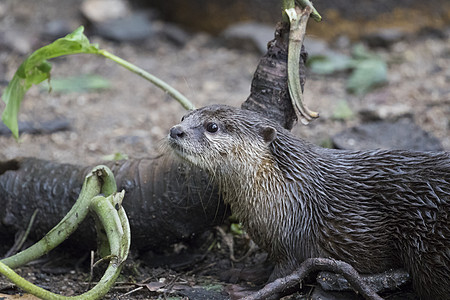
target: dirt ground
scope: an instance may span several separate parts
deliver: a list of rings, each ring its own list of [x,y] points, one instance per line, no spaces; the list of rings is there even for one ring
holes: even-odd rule
[[[18,143],[11,136],[0,136],[0,160],[22,156],[31,156],[55,161],[87,165],[99,163],[107,155],[119,152],[132,157],[143,157],[158,151],[170,127],[179,121],[184,112],[183,108],[166,94],[146,81],[104,58],[88,55],[76,55],[53,60],[53,78],[92,74],[103,76],[111,82],[111,88],[94,92],[50,93],[39,87],[31,88],[23,102],[19,117],[20,121],[43,121],[58,118],[68,118],[72,130],[43,135],[22,134]],[[389,63],[388,84],[363,96],[349,95],[345,89],[346,74],[323,76],[309,74],[305,88],[305,99],[310,108],[320,112],[321,117],[306,127],[299,125],[293,130],[295,134],[316,143],[322,143],[337,132],[361,122],[358,112],[374,106],[394,106],[400,104],[406,105],[417,124],[440,139],[445,150],[450,151],[450,56],[449,30],[443,36],[419,34],[397,42],[389,49],[373,49]],[[192,33],[188,42],[181,47],[159,39],[144,44],[111,42],[95,36],[89,38],[111,52],[135,64],[166,81],[185,95],[198,107],[214,103],[221,103],[238,106],[247,98],[253,73],[259,60],[259,54],[225,47],[215,37],[202,33]],[[78,11],[79,0],[60,1],[54,0],[5,0],[0,3],[0,66],[0,90],[4,89],[25,56],[24,52],[31,51],[51,41],[42,39],[43,28],[50,20],[63,19],[75,28],[84,22]],[[153,282],[165,278],[175,284],[207,285],[214,289],[219,279],[202,274],[199,278],[194,272],[180,273],[166,269],[150,269],[131,260],[114,292],[107,296],[111,298],[130,299],[169,298],[169,294],[149,291],[150,287],[134,284]],[[68,273],[45,272],[34,266],[22,268],[21,273],[47,287],[68,294],[76,294],[86,289],[86,258],[80,272],[71,267],[65,269]],[[339,100],[346,100],[355,114],[350,120],[338,120],[332,117]],[[226,252],[223,248],[215,258],[226,259]],[[128,296],[124,293],[140,287],[144,287]],[[1,101],[0,111],[5,107]],[[349,48],[338,50],[348,52]]]

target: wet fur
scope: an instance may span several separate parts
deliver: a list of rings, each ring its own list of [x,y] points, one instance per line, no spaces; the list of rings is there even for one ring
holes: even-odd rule
[[[289,132],[256,113],[222,105],[214,105],[191,112],[177,128],[185,133],[181,138],[169,138],[169,143],[179,155],[210,173],[221,188],[226,202],[230,203],[233,212],[241,221],[256,243],[267,251],[276,264],[271,280],[290,273],[307,257],[330,257],[346,261],[363,273],[376,273],[396,267],[404,267],[412,274],[414,287],[422,299],[448,299],[450,292],[450,154],[444,153],[375,150],[371,151],[346,151],[321,148],[295,137]],[[204,125],[209,122],[216,122],[220,129],[215,133],[208,133]]]

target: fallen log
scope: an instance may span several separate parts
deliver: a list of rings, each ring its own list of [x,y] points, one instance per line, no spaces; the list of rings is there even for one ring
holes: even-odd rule
[[[127,160],[104,163],[114,172],[119,191],[123,189],[127,193],[122,203],[129,217],[132,235],[132,245],[134,249],[144,250],[148,249],[161,250],[176,242],[189,240],[213,226],[222,222],[227,216],[229,211],[220,199],[217,190],[204,173],[166,155],[151,158]],[[16,232],[24,230],[34,211],[38,211],[30,236],[33,240],[40,238],[50,229],[61,220],[70,209],[78,196],[84,177],[93,167],[58,163],[32,158],[18,158],[0,163],[0,204],[3,208],[0,212],[0,233],[3,244],[10,240]],[[79,247],[95,247],[95,233],[92,225],[85,221],[70,239]]]

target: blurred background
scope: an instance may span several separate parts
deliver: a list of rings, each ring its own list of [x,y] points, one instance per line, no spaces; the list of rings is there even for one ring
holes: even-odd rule
[[[310,24],[308,32],[326,39],[333,39],[343,35],[354,39],[373,33],[379,32],[383,28],[391,29],[396,28],[412,33],[425,28],[441,28],[448,25],[450,13],[450,2],[443,0],[420,1],[416,0],[400,0],[396,1],[384,0],[363,0],[359,1],[339,0],[318,0],[313,2],[314,6],[320,11],[324,18],[324,22],[317,24]],[[253,0],[241,1],[237,0],[223,1],[217,1],[198,0],[194,1],[170,0],[166,1],[158,0],[137,0],[133,2],[141,6],[148,6],[157,8],[166,20],[177,22],[195,30],[202,30],[218,34],[233,23],[252,20],[269,24],[279,21],[281,10],[280,1],[272,0]]]

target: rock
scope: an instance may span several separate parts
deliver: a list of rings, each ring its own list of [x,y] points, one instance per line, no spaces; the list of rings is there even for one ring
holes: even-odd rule
[[[223,31],[220,35],[227,47],[251,51],[255,51],[261,54],[266,53],[267,47],[267,43],[274,38],[275,28],[266,24],[249,21],[247,22],[242,22],[233,24]],[[330,48],[328,43],[324,40],[306,36],[304,42],[305,47],[310,54],[316,56],[324,56],[341,55]]]
[[[6,87],[8,84],[8,82],[6,78],[7,74],[6,73],[6,63],[4,62],[0,62],[0,89],[3,90],[3,84]]]
[[[398,103],[393,105],[373,105],[363,109],[359,113],[363,123],[366,122],[376,121],[383,120],[395,121],[401,118],[408,117],[412,117],[412,108],[408,105],[402,103]]]
[[[96,34],[100,36],[114,41],[125,42],[141,41],[153,36],[154,30],[147,11],[135,12],[132,11],[127,1],[123,0],[85,0],[81,6],[81,12],[92,25],[92,31]]]
[[[160,27],[159,28],[155,30],[160,37],[168,41],[174,45],[179,47],[183,47],[189,40],[192,36],[190,34],[180,27],[174,24],[170,23],[162,23]]]
[[[364,282],[370,286],[375,292],[380,293],[378,292],[397,290],[401,286],[408,282],[411,279],[407,271],[399,269],[401,270],[393,270],[387,271],[383,273],[370,275],[361,275]],[[328,291],[352,291],[353,289],[348,282],[342,275],[330,272],[324,271],[319,273],[317,277],[317,281],[323,290]]]
[[[85,0],[81,5],[80,9],[82,13],[90,22],[95,23],[99,23],[114,19],[122,18],[130,14],[130,9],[127,1],[121,0]]]
[[[351,46],[351,42],[350,38],[346,35],[339,35],[333,42],[333,48],[342,49],[349,49]]]
[[[34,38],[30,34],[23,31],[17,30],[9,30],[0,34],[0,48],[4,47],[18,53],[22,55],[30,54],[32,47]]]
[[[226,45],[227,46],[232,48],[236,48],[249,51],[256,51],[262,54],[266,53],[267,47],[267,43],[273,39],[275,30],[274,26],[269,26],[261,23],[255,22],[240,22],[232,25],[227,28],[222,32],[221,37]]]
[[[335,55],[336,53],[335,51],[331,50],[328,44],[325,40],[314,38],[307,36],[305,36],[304,43],[305,47],[310,54],[314,56],[326,56]]]
[[[38,134],[49,134],[61,131],[67,131],[72,129],[70,123],[67,119],[59,118],[55,118],[55,119],[44,121],[31,122],[21,121],[18,122],[19,130],[20,135],[25,133],[37,135]],[[11,131],[7,126],[0,122],[0,135],[7,135],[7,136],[11,135]]]
[[[371,47],[378,47],[387,48],[393,44],[404,39],[407,35],[405,31],[400,29],[394,28],[389,28],[387,29],[380,29],[379,31],[368,34],[363,36],[362,39]]]
[[[340,52],[334,50],[330,47],[329,43],[324,40],[319,39],[306,36],[304,42],[305,48],[308,53],[308,61],[307,61],[309,68],[312,72],[317,74],[328,75],[332,74],[336,72],[341,72],[349,69],[350,67],[351,57],[347,55]]]
[[[5,16],[6,15],[7,9],[6,3],[0,2],[0,18]]]
[[[316,286],[310,298],[312,300],[357,300],[362,299],[354,292],[343,292],[327,291],[323,290],[320,286]]]
[[[192,288],[187,288],[179,291],[178,293],[188,299],[205,300],[225,300],[229,299],[229,297],[221,292],[213,289],[206,289],[199,287],[194,287]]]
[[[379,121],[363,124],[344,130],[331,138],[335,148],[340,149],[358,150],[379,149],[395,149],[406,150],[429,151],[442,151],[443,148],[439,140],[431,134],[425,131],[408,118],[404,118],[395,122]]]
[[[449,38],[449,31],[450,27],[446,29],[444,28],[437,28],[429,26],[427,26],[422,28],[421,28],[418,33],[419,36],[424,36],[422,37],[430,38],[430,37],[442,39],[444,40]]]
[[[141,41],[149,38],[154,35],[154,31],[151,23],[148,17],[145,13],[136,13],[120,18],[116,19],[112,19],[102,22],[93,23],[93,29],[94,33],[107,39],[120,42],[132,42]]]
[[[52,41],[57,39],[63,37],[73,31],[73,29],[67,20],[60,19],[58,20],[53,20],[45,24],[43,34],[44,37]]]

